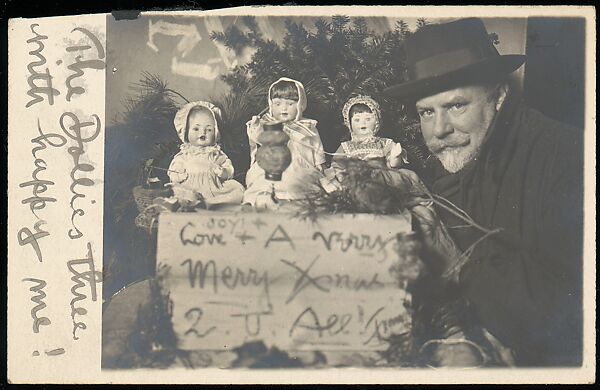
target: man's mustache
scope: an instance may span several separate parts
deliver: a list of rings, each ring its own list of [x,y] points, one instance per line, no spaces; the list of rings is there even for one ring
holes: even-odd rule
[[[447,148],[459,147],[466,146],[470,142],[470,138],[467,134],[463,137],[455,137],[452,139],[446,139],[442,141],[435,139],[431,140],[427,144],[432,153],[438,153]]]

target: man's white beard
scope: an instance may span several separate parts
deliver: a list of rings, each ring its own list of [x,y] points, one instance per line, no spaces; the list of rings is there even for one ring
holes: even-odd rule
[[[465,147],[457,148],[450,148],[442,150],[440,153],[436,154],[436,156],[440,161],[446,170],[451,173],[455,173],[459,171],[465,167],[469,162],[475,159],[479,153],[481,147],[472,148],[472,144]]]

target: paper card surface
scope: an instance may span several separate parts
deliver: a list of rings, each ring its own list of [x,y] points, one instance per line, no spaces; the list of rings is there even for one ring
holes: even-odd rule
[[[40,382],[52,377],[58,366],[69,372],[69,380],[85,380],[84,372],[91,366],[100,364],[100,355],[96,346],[100,344],[102,287],[103,234],[101,221],[103,217],[104,147],[104,110],[106,53],[105,30],[106,18],[103,14],[29,20],[11,20],[9,27],[9,106],[8,211],[10,222],[8,229],[8,367],[11,380]]]
[[[241,346],[244,342],[262,340],[265,344],[288,350],[386,350],[389,336],[409,332],[411,323],[407,308],[411,299],[389,272],[389,267],[399,261],[396,234],[410,232],[410,214],[388,217],[369,215],[350,215],[322,216],[315,224],[283,214],[265,213],[230,213],[208,212],[199,214],[164,213],[160,216],[158,240],[158,272],[163,275],[163,288],[172,301],[174,330],[179,340],[178,347],[185,350],[206,349],[229,349]]]

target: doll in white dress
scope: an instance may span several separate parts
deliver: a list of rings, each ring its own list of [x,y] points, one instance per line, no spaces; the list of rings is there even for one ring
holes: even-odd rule
[[[318,189],[319,180],[323,177],[325,157],[321,140],[317,127],[317,121],[303,117],[303,113],[306,108],[307,100],[304,86],[299,81],[288,78],[282,77],[270,86],[268,92],[269,112],[261,117],[255,116],[246,124],[251,154],[251,165],[246,176],[246,189],[243,202],[258,208],[277,209],[273,199],[291,201],[305,198],[306,194]],[[290,166],[283,172],[281,181],[270,181],[265,178],[265,171],[257,164],[256,155],[259,145],[258,137],[264,130],[263,125],[267,122],[278,122],[283,124],[283,130],[290,138],[287,145],[291,153],[292,159]]]
[[[198,101],[186,104],[177,113],[174,120],[174,124],[181,141],[180,152],[175,155],[170,165],[168,174],[171,182],[175,198],[182,204],[195,204],[203,201],[207,207],[219,204],[240,204],[242,200],[244,189],[242,185],[233,179],[234,169],[230,160],[217,143],[220,135],[216,116],[220,116],[220,110],[210,102]]]

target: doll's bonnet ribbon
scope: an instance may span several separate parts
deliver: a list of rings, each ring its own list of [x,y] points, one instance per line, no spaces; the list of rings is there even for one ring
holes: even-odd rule
[[[220,133],[218,127],[218,118],[222,117],[221,111],[218,107],[213,104],[209,102],[203,101],[196,101],[185,104],[183,107],[182,106],[176,114],[174,120],[174,125],[178,135],[182,142],[185,142],[185,134],[187,126],[189,115],[193,108],[199,107],[206,108],[212,115],[214,120],[215,126],[215,138],[218,142],[220,138]]]
[[[379,104],[375,100],[368,96],[363,95],[359,95],[348,100],[345,104],[342,111],[345,126],[351,131],[352,131],[350,120],[350,111],[352,107],[357,104],[363,104],[367,106],[371,111],[375,118],[375,127],[373,133],[373,135],[377,134],[379,130],[380,126],[381,118],[381,114]]]

